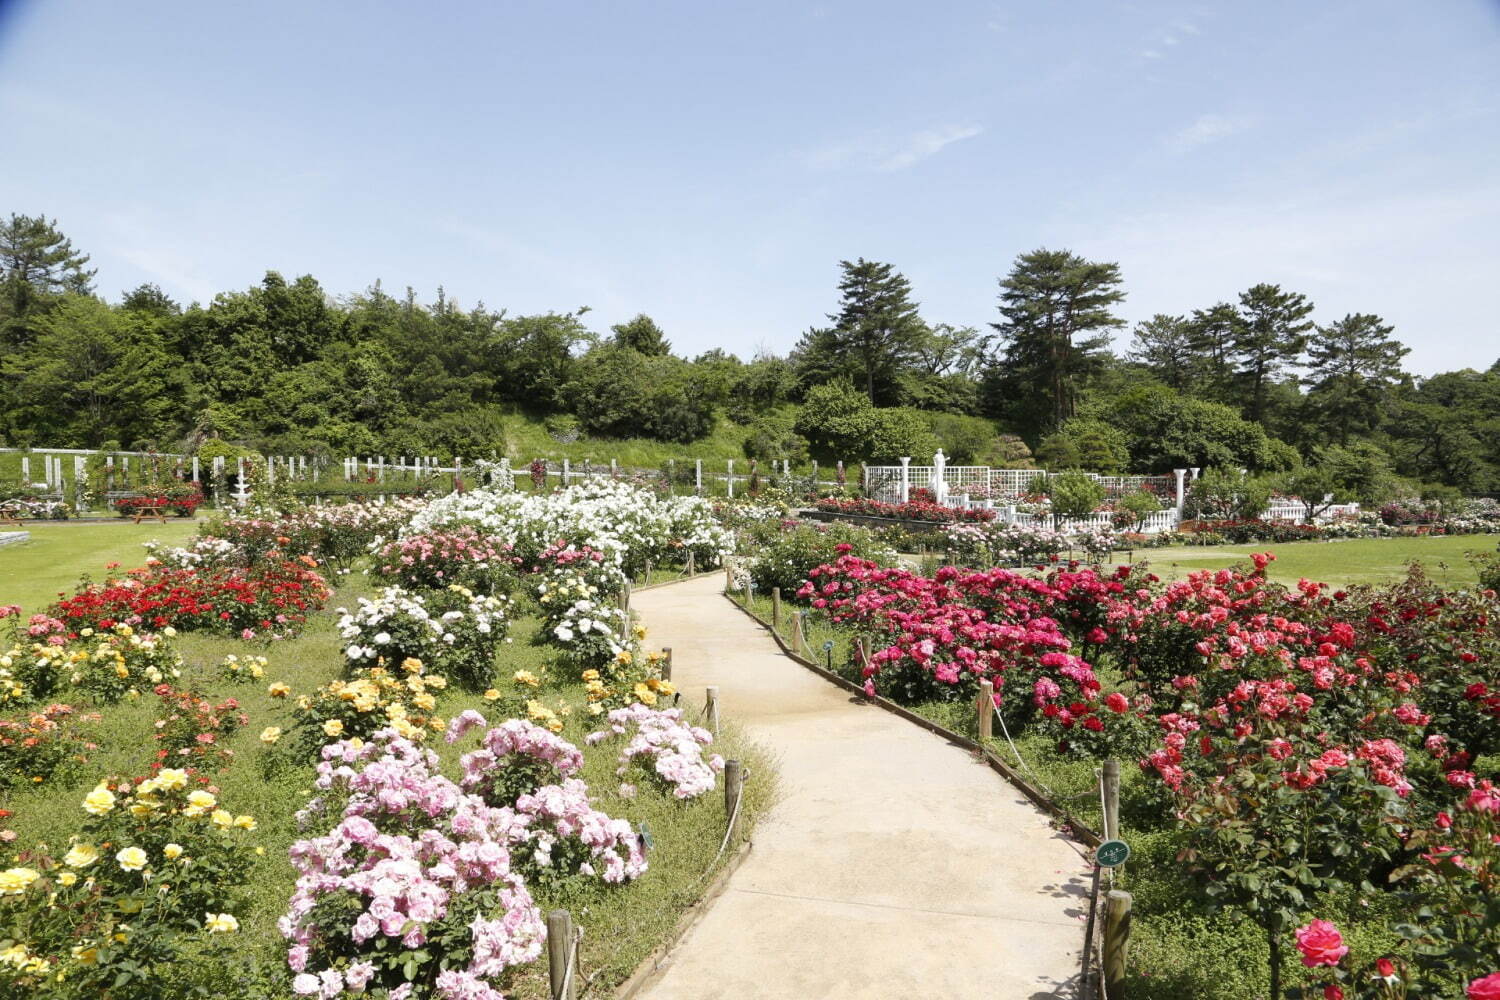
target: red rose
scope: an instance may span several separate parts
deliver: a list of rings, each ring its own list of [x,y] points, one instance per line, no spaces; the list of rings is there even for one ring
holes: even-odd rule
[[[1376,967],[1378,975],[1384,978],[1389,978],[1395,975],[1394,964],[1389,958],[1382,958],[1376,961]]]
[[[1302,961],[1305,967],[1336,966],[1349,949],[1344,943],[1340,932],[1332,922],[1320,919],[1316,919],[1295,931],[1297,947],[1302,954]],[[1498,993],[1495,1000],[1500,1000]]]
[[[1105,702],[1106,707],[1110,710],[1117,713],[1123,713],[1127,711],[1129,707],[1129,701],[1123,694],[1116,692],[1106,697]]]
[[[1345,995],[1341,988],[1334,984],[1330,984],[1324,987],[1323,994],[1324,1000],[1344,1000]]]
[[[1494,972],[1480,979],[1475,980],[1469,983],[1466,993],[1467,1000],[1500,1000],[1500,972]]]

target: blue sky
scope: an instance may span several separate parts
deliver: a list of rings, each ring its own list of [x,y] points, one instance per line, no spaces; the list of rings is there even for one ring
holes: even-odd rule
[[[1019,253],[1047,245],[1121,263],[1128,320],[1206,306],[1264,280],[1308,293],[1322,322],[1359,310],[1393,321],[1417,373],[1492,364],[1500,354],[1494,295],[1500,287],[1500,3],[1495,0],[1225,4],[1017,3],[339,3],[0,2],[0,210],[48,214],[93,257],[106,296],[152,280],[184,302],[255,283],[266,269],[312,274],[336,295],[383,283],[524,313],[590,305],[597,330],[644,310],[659,321],[679,351],[785,349],[834,307],[840,258],[889,260],[909,277],[928,321],[981,326],[995,318],[996,281]]]

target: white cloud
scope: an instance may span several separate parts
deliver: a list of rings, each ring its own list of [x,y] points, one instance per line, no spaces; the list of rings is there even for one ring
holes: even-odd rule
[[[947,125],[900,136],[878,133],[827,146],[814,151],[805,158],[808,165],[818,170],[831,170],[852,167],[888,172],[906,169],[937,154],[949,146],[980,135],[984,129],[976,125]]]
[[[1191,124],[1169,137],[1167,141],[1168,147],[1179,153],[1184,153],[1209,143],[1243,132],[1253,125],[1253,120],[1244,116],[1232,117],[1209,113],[1202,115]]]

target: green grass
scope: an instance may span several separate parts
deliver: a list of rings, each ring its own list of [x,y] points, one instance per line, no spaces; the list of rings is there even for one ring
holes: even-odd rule
[[[1466,552],[1494,552],[1497,538],[1490,535],[1463,535],[1459,536],[1423,536],[1302,542],[1240,546],[1193,547],[1181,546],[1136,551],[1135,558],[1148,560],[1154,571],[1166,578],[1179,578],[1194,570],[1217,569],[1248,561],[1253,552],[1271,551],[1276,557],[1267,569],[1270,579],[1293,585],[1301,578],[1338,585],[1394,583],[1406,574],[1408,563],[1419,561],[1430,578],[1447,587],[1473,586],[1478,579]]]
[[[196,532],[197,525],[192,519],[170,519],[164,524],[156,521],[137,524],[121,519],[105,523],[47,522],[27,522],[21,530],[30,532],[30,541],[0,547],[0,605],[19,604],[27,614],[38,612],[58,598],[60,592],[70,593],[82,574],[103,577],[106,564],[116,561],[125,567],[140,566],[146,558],[144,543],[154,540],[181,545]]]
[[[291,893],[294,876],[286,851],[299,834],[292,816],[310,793],[314,771],[309,763],[284,759],[284,748],[266,748],[257,736],[268,725],[290,731],[295,719],[292,701],[270,698],[266,685],[281,680],[302,695],[339,676],[343,660],[333,609],[371,591],[367,578],[357,572],[345,577],[327,611],[313,616],[299,639],[264,646],[195,634],[181,635],[175,645],[185,660],[181,684],[217,700],[234,696],[250,720],[226,745],[236,754],[232,766],[215,777],[225,808],[257,817],[254,844],[264,848],[249,882],[249,904],[241,922],[247,980],[235,985],[247,996],[283,995],[264,986],[265,969],[284,969],[284,945],[274,927]],[[661,942],[683,912],[706,889],[724,831],[724,797],[718,791],[684,803],[641,782],[634,798],[619,798],[615,741],[584,748],[583,736],[594,727],[584,710],[583,687],[557,665],[549,648],[532,644],[536,619],[519,618],[498,654],[497,687],[508,692],[514,671],[528,669],[544,678],[538,697],[551,708],[571,707],[563,736],[585,750],[584,776],[604,812],[650,826],[654,841],[647,874],[633,883],[536,894],[543,909],[566,906],[585,929],[581,970],[593,980],[588,995],[605,995]],[[158,716],[158,698],[148,693],[137,699],[100,707],[103,717],[91,736],[100,745],[89,761],[37,787],[18,790],[0,803],[15,814],[9,822],[18,835],[11,852],[36,843],[65,844],[84,817],[79,802],[102,775],[144,775],[153,757],[152,723]],[[141,562],[140,542],[163,534],[140,525],[55,525],[25,548],[0,550],[0,602],[38,608],[85,570],[98,571],[112,559],[131,565]],[[775,763],[728,721],[713,751],[744,760],[755,777],[746,787],[740,832],[747,833],[775,795]],[[217,669],[228,653],[263,653],[270,661],[264,680],[234,684]],[[537,999],[548,995],[545,959],[519,972],[506,995]],[[447,719],[470,707],[495,716],[483,696],[449,688],[439,701],[438,714]],[[450,776],[457,774],[457,757],[473,740],[451,747],[433,740]],[[168,523],[180,541],[192,526]]]

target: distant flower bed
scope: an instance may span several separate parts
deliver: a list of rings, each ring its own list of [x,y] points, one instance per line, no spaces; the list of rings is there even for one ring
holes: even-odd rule
[[[176,569],[158,565],[141,568],[99,584],[87,583],[73,595],[58,602],[53,611],[73,632],[88,628],[108,629],[118,623],[155,629],[171,626],[181,631],[209,631],[242,638],[286,637],[299,632],[309,612],[321,610],[331,593],[309,559],[268,562],[253,568]]]
[[[994,510],[947,507],[928,500],[914,499],[902,504],[892,504],[866,498],[842,498],[826,497],[815,501],[815,508],[826,512],[852,515],[923,521],[937,523],[968,522],[988,522],[996,516]]]
[[[114,501],[113,505],[120,516],[129,517],[144,512],[168,511],[178,516],[189,517],[193,516],[198,507],[204,504],[205,498],[201,493],[196,491],[179,495],[156,494],[121,498]]]

